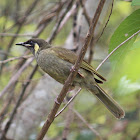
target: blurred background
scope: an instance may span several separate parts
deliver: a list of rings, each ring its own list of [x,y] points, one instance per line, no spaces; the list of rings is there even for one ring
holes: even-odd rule
[[[56,97],[59,93],[61,91],[62,85],[54,80],[37,67],[36,62],[33,57],[25,48],[15,45],[16,43],[23,42],[31,38],[36,37],[44,39],[49,42],[54,46],[64,47],[73,51],[78,54],[84,42],[89,27],[90,21],[93,17],[98,6],[99,1],[95,0],[30,0],[5,0],[0,2],[0,137],[6,136],[5,139],[14,140],[35,140],[43,125],[45,120],[53,105]],[[112,140],[140,140],[140,73],[140,39],[139,35],[133,44],[133,49],[130,49],[124,57],[119,60],[119,65],[113,66],[108,59],[98,70],[100,74],[104,76],[107,80],[102,86],[123,108],[126,113],[125,118],[118,120],[112,116],[109,112],[91,93],[83,89],[79,94],[63,113],[56,118],[45,137],[44,140],[95,140],[99,139]],[[123,20],[140,7],[131,5],[131,1],[125,0],[107,0],[102,11],[96,27],[95,33],[85,57],[86,60],[96,69],[97,67],[108,54],[111,36]],[[61,107],[62,108],[78,89],[76,88],[75,90],[70,92]],[[107,25],[105,29],[103,28]]]

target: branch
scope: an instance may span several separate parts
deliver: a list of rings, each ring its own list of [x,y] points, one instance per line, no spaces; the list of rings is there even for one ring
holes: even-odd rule
[[[97,43],[98,41],[103,34],[106,27],[109,21],[112,14],[114,2],[114,0],[112,0],[112,4],[110,13],[107,21],[100,35],[97,40]]]
[[[27,59],[33,56],[31,55],[25,55],[23,56],[10,58],[6,60],[0,61],[0,65],[1,63],[4,64],[15,60],[20,59],[22,58]]]
[[[105,0],[100,0],[98,7],[96,11],[95,15],[92,20],[91,25],[88,32],[86,37],[85,40],[84,44],[81,50],[77,60],[75,64],[73,69],[65,82],[65,83],[62,90],[61,91],[57,98],[57,99],[54,104],[53,108],[48,116],[48,117],[39,135],[38,136],[37,140],[41,140],[43,139],[51,124],[54,121],[55,117],[55,116],[61,104],[65,97],[67,92],[73,81],[78,71],[78,69],[79,69],[85,54],[92,37],[98,20],[100,15],[105,2]]]
[[[138,34],[140,33],[140,30],[138,31],[124,41],[113,50],[104,60],[100,63],[96,69],[97,70],[101,67],[110,56],[118,49],[128,41]]]
[[[20,34],[8,33],[0,33],[0,36],[5,37],[12,37],[10,36],[15,37],[25,37],[29,36],[29,37],[34,35],[32,34]]]

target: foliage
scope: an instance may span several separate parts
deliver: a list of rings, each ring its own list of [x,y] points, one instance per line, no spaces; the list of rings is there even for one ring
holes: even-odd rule
[[[116,30],[112,36],[110,41],[109,48],[109,53],[114,49],[120,44],[127,39],[132,35],[138,31],[139,29],[140,31],[140,9],[134,12],[123,21]],[[122,63],[122,62],[128,53],[130,49],[133,49],[133,44],[136,39],[136,37],[133,37],[132,39],[128,41],[124,44],[110,57],[111,63],[113,66],[115,70],[117,65],[118,68],[119,66],[119,64]]]

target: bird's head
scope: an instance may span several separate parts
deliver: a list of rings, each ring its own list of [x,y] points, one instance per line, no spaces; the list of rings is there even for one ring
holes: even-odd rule
[[[31,39],[25,42],[15,44],[18,45],[20,45],[25,47],[29,49],[34,55],[41,50],[46,49],[51,47],[51,45],[49,43],[42,39],[34,38],[32,39]]]

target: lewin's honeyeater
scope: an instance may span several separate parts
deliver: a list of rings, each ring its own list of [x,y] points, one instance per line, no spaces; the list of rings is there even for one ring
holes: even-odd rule
[[[42,69],[44,71],[57,81],[63,84],[65,83],[65,81],[70,73],[71,70],[77,59],[77,55],[73,52],[67,49],[58,47],[53,47],[43,39],[33,38],[35,39],[31,39],[23,43],[19,43],[15,45],[20,45],[25,47],[29,49],[32,52],[36,59],[37,63]],[[108,109],[116,118],[120,118],[124,117],[124,113],[125,114],[123,110],[114,99],[105,92],[97,83],[101,83],[103,81],[97,80],[99,79],[94,78],[94,74],[98,76],[101,80],[105,80],[94,68],[85,61],[83,61],[73,82],[72,86],[80,86],[81,88],[85,88],[92,92]]]

